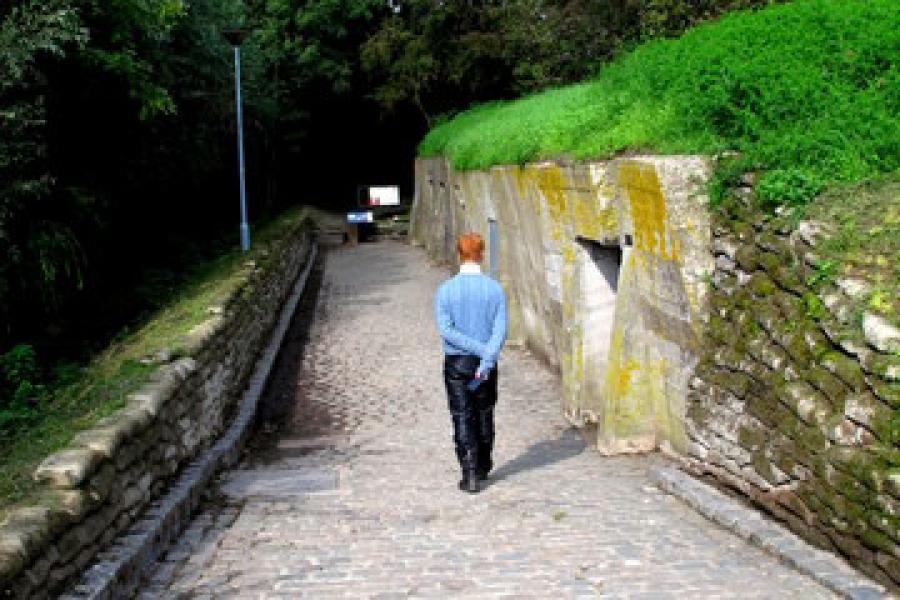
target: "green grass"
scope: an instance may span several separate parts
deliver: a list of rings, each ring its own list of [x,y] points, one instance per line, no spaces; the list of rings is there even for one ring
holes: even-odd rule
[[[17,504],[27,504],[38,490],[31,476],[36,466],[48,455],[66,446],[77,432],[89,428],[99,420],[125,405],[125,396],[141,387],[157,367],[140,361],[165,348],[177,355],[184,337],[191,329],[210,317],[210,307],[219,306],[241,286],[246,277],[245,262],[252,259],[262,266],[271,256],[270,247],[288,235],[307,214],[304,209],[294,209],[269,222],[254,232],[253,246],[247,256],[236,249],[196,269],[196,276],[179,290],[171,302],[131,333],[125,333],[105,350],[64,378],[66,382],[48,390],[41,400],[36,417],[11,431],[0,432],[0,520],[5,509]]]
[[[834,231],[816,248],[821,260],[820,277],[809,283],[818,284],[830,283],[839,277],[861,279],[871,285],[871,290],[861,303],[860,310],[878,313],[900,327],[900,263],[897,259],[900,255],[900,178],[872,184],[868,183],[835,186],[824,193],[804,209],[805,216],[832,226]]]
[[[831,182],[855,182],[900,169],[900,11],[895,0],[799,0],[753,12],[734,13],[686,32],[680,39],[647,42],[603,68],[594,80],[512,101],[479,105],[435,127],[420,144],[421,156],[445,155],[460,170],[481,169],[500,164],[518,164],[541,159],[597,159],[627,152],[686,153],[715,154],[724,151],[738,151],[742,169],[766,171],[756,188],[760,196],[772,203],[803,204]]]

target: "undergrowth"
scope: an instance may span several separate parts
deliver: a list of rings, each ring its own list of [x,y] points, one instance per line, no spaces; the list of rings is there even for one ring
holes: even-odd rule
[[[756,11],[730,14],[689,31],[678,39],[647,42],[603,68],[594,80],[512,101],[479,105],[435,127],[419,145],[420,156],[446,155],[459,170],[481,169],[498,164],[518,164],[541,159],[592,159],[609,157],[621,152],[696,153],[712,155],[727,151],[738,153],[733,171],[762,171],[756,194],[764,203],[802,205],[814,197],[828,184],[875,178],[900,168],[900,13],[895,0],[800,0]]]
[[[178,290],[163,308],[134,330],[125,330],[110,346],[83,365],[64,365],[53,370],[46,383],[36,383],[40,378],[33,351],[22,344],[0,358],[0,380],[20,391],[8,406],[0,406],[0,519],[6,507],[26,500],[37,490],[31,476],[36,466],[48,455],[66,446],[77,432],[88,428],[104,417],[124,406],[126,396],[142,386],[158,366],[151,358],[162,350],[173,357],[178,356],[185,334],[210,316],[210,307],[219,306],[240,286],[245,261],[254,260],[259,264],[269,260],[268,246],[285,237],[307,213],[304,209],[293,209],[256,230],[251,251],[246,255],[236,248],[214,260],[196,267],[193,278]]]

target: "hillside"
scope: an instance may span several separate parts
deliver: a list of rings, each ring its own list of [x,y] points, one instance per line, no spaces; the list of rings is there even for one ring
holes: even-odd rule
[[[757,11],[734,13],[691,30],[678,39],[647,42],[603,68],[595,79],[513,101],[479,105],[435,127],[419,145],[420,156],[446,155],[457,169],[475,169],[552,158],[595,159],[629,151],[713,154],[736,151],[740,158],[720,176],[751,170],[764,170],[756,189],[759,197],[772,203],[804,204],[830,183],[877,179],[900,169],[900,13],[894,0],[802,0]]]

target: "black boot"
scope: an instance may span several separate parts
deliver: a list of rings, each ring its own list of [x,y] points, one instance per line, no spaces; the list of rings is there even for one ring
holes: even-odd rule
[[[459,489],[471,493],[477,493],[479,490],[479,478],[477,466],[477,459],[474,452],[470,451],[464,455],[462,462],[462,478],[458,485]]]
[[[467,471],[463,473],[462,478],[458,483],[458,487],[461,491],[465,491],[469,493],[479,493],[479,475],[475,472]]]
[[[493,406],[489,406],[478,411],[477,430],[477,436],[478,441],[477,450],[477,471],[478,475],[481,480],[486,480],[493,467],[492,454],[494,439],[494,413]]]
[[[483,481],[488,479],[489,474],[492,469],[492,461],[488,460],[487,464],[480,464],[476,472],[479,480]]]

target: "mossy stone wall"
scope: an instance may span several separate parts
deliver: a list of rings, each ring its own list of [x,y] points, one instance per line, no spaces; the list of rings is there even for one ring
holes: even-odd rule
[[[259,354],[279,316],[281,307],[310,256],[314,241],[308,221],[299,222],[284,239],[271,245],[268,254],[258,262],[248,261],[240,273],[240,285],[223,305],[210,308],[210,318],[187,335],[182,356],[160,367],[150,383],[127,397],[127,406],[76,437],[70,447],[47,458],[35,471],[35,477],[43,484],[38,505],[13,509],[0,527],[0,597],[20,599],[53,597],[80,574],[106,546],[140,517],[144,510],[160,497],[184,467],[210,447],[228,427]]]
[[[822,286],[816,248],[823,238],[822,227],[809,222],[793,223],[788,216],[768,217],[751,208],[748,189],[712,216],[715,266],[711,279],[710,317],[704,332],[704,353],[695,371],[687,398],[688,469],[740,491],[803,537],[821,547],[841,554],[870,576],[895,587],[900,581],[900,353],[867,333],[861,322],[866,318],[858,292],[867,282],[841,281]]]

